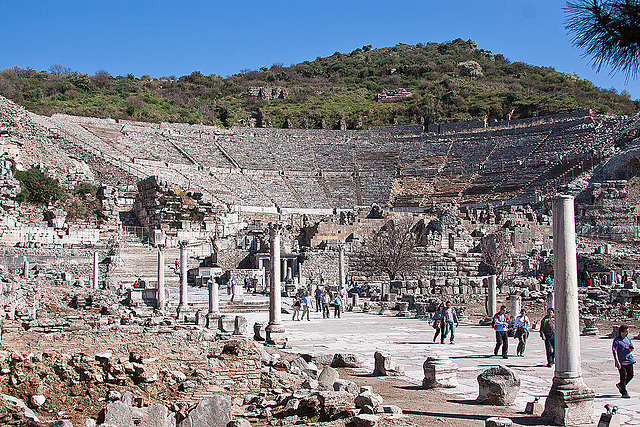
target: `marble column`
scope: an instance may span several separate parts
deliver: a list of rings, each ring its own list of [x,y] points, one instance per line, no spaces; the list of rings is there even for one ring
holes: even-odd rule
[[[282,324],[281,311],[281,272],[280,249],[280,236],[282,225],[275,223],[269,224],[270,238],[270,302],[269,323],[266,329],[267,339],[267,343],[277,345],[285,343],[285,329]]]
[[[343,245],[340,245],[338,251],[338,265],[339,285],[339,289],[341,289],[345,287],[345,275],[344,254],[344,249]]]
[[[554,306],[554,292],[550,292],[547,294],[546,301],[546,309],[552,308],[553,310]]]
[[[93,272],[92,285],[92,289],[98,289],[99,270],[98,257],[98,253],[96,250],[93,255]]]
[[[516,316],[520,315],[521,309],[521,297],[518,295],[513,294],[511,295],[510,296],[510,301],[511,311],[510,309],[511,322],[515,322],[515,320]]]
[[[179,298],[178,315],[180,318],[180,314],[184,312],[188,309],[188,301],[187,278],[187,247],[188,242],[184,241],[179,242],[180,254],[180,291]]]
[[[487,303],[486,308],[487,312],[487,316],[491,317],[495,315],[497,311],[497,275],[492,275],[488,277],[487,298]]]
[[[165,286],[165,277],[164,273],[165,263],[165,258],[164,249],[160,246],[158,250],[157,280],[156,307],[160,312],[164,312],[166,303]]]
[[[215,278],[211,278],[208,285],[209,297],[209,304],[208,313],[206,317],[206,326],[209,328],[217,328],[218,322],[220,316],[219,303],[219,284]]]
[[[581,371],[577,265],[574,210],[574,200],[572,196],[561,195],[553,199],[552,205],[553,217],[553,239],[554,281],[556,328],[555,339],[555,352],[556,356],[553,383],[545,404],[545,409],[542,415],[543,422],[567,426],[589,424],[593,422],[594,401],[595,393],[584,384]]]

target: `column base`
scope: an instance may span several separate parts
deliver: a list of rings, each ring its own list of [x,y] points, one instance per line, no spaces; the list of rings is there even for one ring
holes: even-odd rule
[[[267,344],[276,345],[281,345],[286,342],[285,337],[285,329],[283,325],[279,324],[269,324],[266,328],[266,340]]]
[[[189,309],[188,305],[182,305],[182,304],[178,306],[177,311],[177,320],[181,320],[184,321],[189,311]]]
[[[208,312],[206,316],[206,328],[213,329],[218,329],[220,314],[219,312]]]
[[[565,379],[554,377],[553,384],[545,403],[545,408],[542,417],[543,422],[557,425],[568,426],[589,425],[593,423],[594,401],[595,393],[585,385],[581,377]]]

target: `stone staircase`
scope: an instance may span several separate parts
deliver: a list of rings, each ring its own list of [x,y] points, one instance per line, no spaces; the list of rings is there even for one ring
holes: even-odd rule
[[[143,243],[127,241],[123,243],[119,250],[119,255],[116,267],[110,274],[109,280],[115,284],[120,282],[125,283],[133,283],[138,277],[154,286],[157,284],[157,250]],[[175,272],[175,260],[179,258],[179,248],[165,249],[165,282],[166,286],[178,286],[179,282],[179,277]],[[188,260],[188,264],[190,268],[197,266],[197,261],[193,260]],[[192,266],[189,261],[193,262]]]

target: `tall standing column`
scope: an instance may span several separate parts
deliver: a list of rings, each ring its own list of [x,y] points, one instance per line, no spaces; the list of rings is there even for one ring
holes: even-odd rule
[[[30,278],[29,277],[29,273],[30,267],[28,259],[25,257],[23,261],[23,277],[26,279]]]
[[[92,285],[92,289],[97,289],[98,287],[99,270],[98,259],[98,253],[96,250],[93,255],[93,272]]]
[[[206,316],[207,321],[206,323],[208,328],[217,328],[218,322],[220,316],[219,303],[219,285],[216,278],[211,278],[208,285],[209,295],[209,307],[207,317]]]
[[[497,275],[491,275],[488,279],[487,300],[487,304],[486,308],[487,312],[487,316],[491,317],[495,315],[497,311]]]
[[[344,246],[340,244],[338,252],[338,265],[339,285],[339,289],[341,289],[345,287],[345,276],[344,255]]]
[[[563,195],[553,199],[553,238],[555,313],[556,317],[555,346],[556,363],[553,383],[545,404],[545,409],[542,416],[544,422],[561,425],[574,425],[591,424],[594,408],[593,403],[595,395],[583,382],[581,370],[578,292],[576,242],[575,236],[574,197]]]
[[[274,344],[283,344],[285,341],[284,336],[285,330],[282,325],[281,314],[281,273],[280,250],[280,236],[282,225],[277,223],[269,225],[270,237],[270,313],[269,323],[266,329],[267,337],[267,343]]]
[[[187,247],[188,242],[184,241],[179,242],[180,254],[180,296],[178,310],[178,315],[180,318],[180,314],[186,311],[188,307],[187,280]]]
[[[165,265],[165,256],[163,247],[159,247],[158,252],[157,280],[158,284],[157,283],[156,307],[160,312],[164,312],[166,304],[165,285],[165,277],[164,273]]]

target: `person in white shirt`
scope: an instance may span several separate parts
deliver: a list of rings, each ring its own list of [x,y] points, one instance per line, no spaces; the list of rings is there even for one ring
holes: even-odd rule
[[[519,342],[517,348],[516,355],[523,357],[524,355],[526,343],[529,333],[530,322],[525,309],[522,309],[519,315],[515,319],[514,324],[515,338],[517,338]]]

